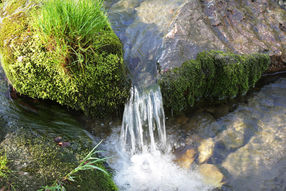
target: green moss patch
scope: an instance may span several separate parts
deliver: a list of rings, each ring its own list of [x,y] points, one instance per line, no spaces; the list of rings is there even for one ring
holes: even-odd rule
[[[5,17],[0,27],[0,46],[1,62],[7,77],[18,93],[35,98],[47,99],[54,100],[61,104],[77,110],[82,110],[86,113],[98,116],[102,116],[108,113],[113,113],[122,109],[129,95],[130,83],[127,77],[127,72],[123,60],[122,46],[120,41],[112,30],[108,21],[102,9],[101,1],[83,0],[85,1],[67,0],[51,0],[43,1],[40,7],[36,0],[29,2],[34,4],[33,8],[27,9]],[[6,12],[14,11],[15,4],[13,0],[4,2]],[[99,6],[96,13],[90,7],[94,5]],[[93,18],[91,13],[97,15],[98,19],[92,21]],[[50,14],[51,6],[55,11]],[[85,2],[85,5],[81,5],[80,2]],[[90,8],[89,13],[87,8]],[[80,22],[80,25],[75,25]]]
[[[241,55],[219,51],[208,51],[199,53],[196,60],[191,60],[184,63],[181,67],[175,68],[164,73],[159,81],[161,88],[164,101],[164,108],[176,112],[184,111],[194,106],[195,104],[207,101],[210,102],[216,102],[233,98],[239,95],[245,94],[251,88],[255,86],[255,84],[260,78],[263,72],[267,69],[270,64],[270,59],[268,55],[261,54]]]
[[[27,128],[20,128],[14,132],[7,134],[5,138],[0,144],[0,151],[6,153],[4,163],[1,155],[0,160],[0,171],[5,170],[6,173],[9,168],[9,173],[6,174],[5,181],[0,181],[0,186],[8,186],[16,190],[27,191],[40,189],[44,186],[53,184],[54,181],[62,178],[77,166],[84,157],[88,154],[92,147],[92,143],[85,139],[70,140],[70,146],[64,147],[59,146],[53,139],[53,137],[45,136],[45,137]],[[64,185],[68,190],[92,190],[96,191],[109,190],[117,190],[116,186],[113,182],[110,176],[100,171],[94,170],[88,170],[74,174],[76,182],[70,182],[66,181]],[[104,169],[105,169],[103,162],[99,162],[97,165]],[[6,166],[2,167],[2,162]]]

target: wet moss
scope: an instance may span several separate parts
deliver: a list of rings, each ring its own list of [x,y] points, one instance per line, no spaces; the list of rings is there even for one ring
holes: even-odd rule
[[[67,147],[59,147],[50,136],[43,136],[27,128],[20,128],[12,133],[7,134],[4,140],[0,144],[0,151],[7,153],[7,159],[11,173],[8,174],[5,183],[11,185],[16,190],[26,191],[37,190],[46,185],[52,185],[55,180],[59,180],[76,167],[91,149],[91,141],[89,144],[87,141],[81,142],[81,140],[71,140],[71,146]],[[97,191],[106,190],[117,190],[117,189],[110,176],[105,174],[100,171],[89,170],[75,174],[76,178],[76,182],[65,182],[64,186],[70,190],[93,190]],[[98,164],[101,168],[105,169],[103,163]]]
[[[215,103],[219,102],[223,100],[231,99],[237,96],[246,94],[249,89],[255,86],[255,84],[270,64],[270,59],[268,55],[260,54],[241,55],[219,51],[206,51],[198,54],[197,59],[185,62],[182,66],[166,72],[161,77],[159,81],[161,88],[164,101],[164,108],[170,111],[177,112],[184,111],[202,102]]]
[[[86,47],[80,47],[76,44],[67,44],[64,40],[60,42],[51,37],[47,40],[43,40],[39,34],[39,30],[33,22],[33,14],[42,8],[35,6],[37,8],[25,9],[25,12],[20,11],[4,18],[0,28],[0,48],[1,62],[7,77],[12,85],[19,93],[33,98],[50,99],[76,110],[82,110],[87,114],[99,116],[100,117],[106,114],[113,113],[122,110],[125,103],[129,95],[130,83],[127,77],[127,73],[126,68],[123,62],[123,55],[121,42],[110,27],[106,27],[105,31],[94,35],[92,42]],[[13,12],[19,4],[12,1],[7,1],[5,8],[6,12]]]
[[[7,157],[5,153],[0,153],[0,180],[4,181],[2,180],[6,178],[7,178],[7,177],[10,172],[10,171],[7,165],[8,162]]]

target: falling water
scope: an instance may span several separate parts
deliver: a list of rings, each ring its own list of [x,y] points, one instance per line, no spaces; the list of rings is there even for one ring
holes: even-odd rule
[[[121,134],[121,139],[122,147],[129,151],[133,154],[139,151],[148,151],[146,150],[154,151],[158,149],[162,150],[166,148],[166,139],[165,118],[161,93],[160,88],[157,84],[148,90],[141,91],[136,86],[132,87],[131,92],[131,96],[129,102],[125,106],[122,125]]]
[[[106,150],[109,150],[110,154],[114,156],[109,162],[111,168],[115,169],[114,181],[118,186],[120,190],[131,191],[186,191],[193,190],[208,191],[211,187],[203,182],[202,178],[196,170],[183,169],[174,163],[175,157],[171,151],[171,145],[167,143],[164,112],[163,107],[162,96],[158,85],[155,85],[150,88],[142,90],[134,86],[131,91],[130,101],[125,106],[122,124],[120,134],[121,145],[118,145],[118,134],[120,129],[115,128],[113,133],[106,142]]]

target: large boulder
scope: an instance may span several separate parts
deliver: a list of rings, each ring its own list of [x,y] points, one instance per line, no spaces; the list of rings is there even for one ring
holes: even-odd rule
[[[163,71],[179,66],[187,60],[196,58],[197,54],[205,50],[218,50],[229,51],[240,54],[259,53],[266,53],[274,57],[280,61],[280,65],[275,64],[270,71],[275,71],[283,69],[285,70],[286,56],[285,50],[286,46],[286,11],[280,7],[284,5],[282,1],[275,1],[261,0],[257,1],[249,0],[232,0],[228,1],[216,0],[193,0],[186,3],[176,12],[175,17],[170,25],[168,32],[164,37],[163,48],[163,52],[160,57],[159,62]]]
[[[127,73],[122,56],[122,46],[120,41],[111,28],[106,16],[101,9],[95,13],[81,12],[79,3],[88,3],[87,10],[91,6],[96,6],[90,0],[80,1],[66,1],[51,0],[44,3],[37,3],[42,1],[10,0],[4,0],[1,5],[0,16],[0,48],[1,62],[9,81],[18,93],[34,98],[49,99],[77,110],[82,110],[86,113],[101,116],[107,113],[113,113],[122,109],[129,94],[130,83],[126,78]],[[50,13],[53,3],[58,3],[59,9],[53,9],[63,11],[70,8],[67,2],[72,2],[77,5],[70,10],[68,14],[58,12],[57,17]],[[70,26],[60,25],[65,19],[70,21]],[[97,15],[99,19],[88,20],[90,15]],[[90,28],[83,28],[91,23],[97,27]],[[80,26],[76,26],[82,19],[85,23]],[[73,23],[73,19],[77,19],[82,18]],[[101,26],[100,30],[95,28]],[[100,24],[93,24],[97,22]]]

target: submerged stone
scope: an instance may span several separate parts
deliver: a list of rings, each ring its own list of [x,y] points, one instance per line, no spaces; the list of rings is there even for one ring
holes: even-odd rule
[[[185,169],[190,169],[191,166],[195,159],[195,157],[196,151],[193,149],[189,149],[180,157],[175,161],[179,164],[179,166]]]
[[[198,148],[199,154],[199,163],[204,163],[206,161],[212,156],[214,148],[214,143],[213,139],[210,138],[208,139],[203,140]]]
[[[203,176],[206,183],[215,187],[221,187],[224,183],[222,182],[224,177],[224,176],[215,165],[209,164],[203,164],[199,166],[199,171]]]

